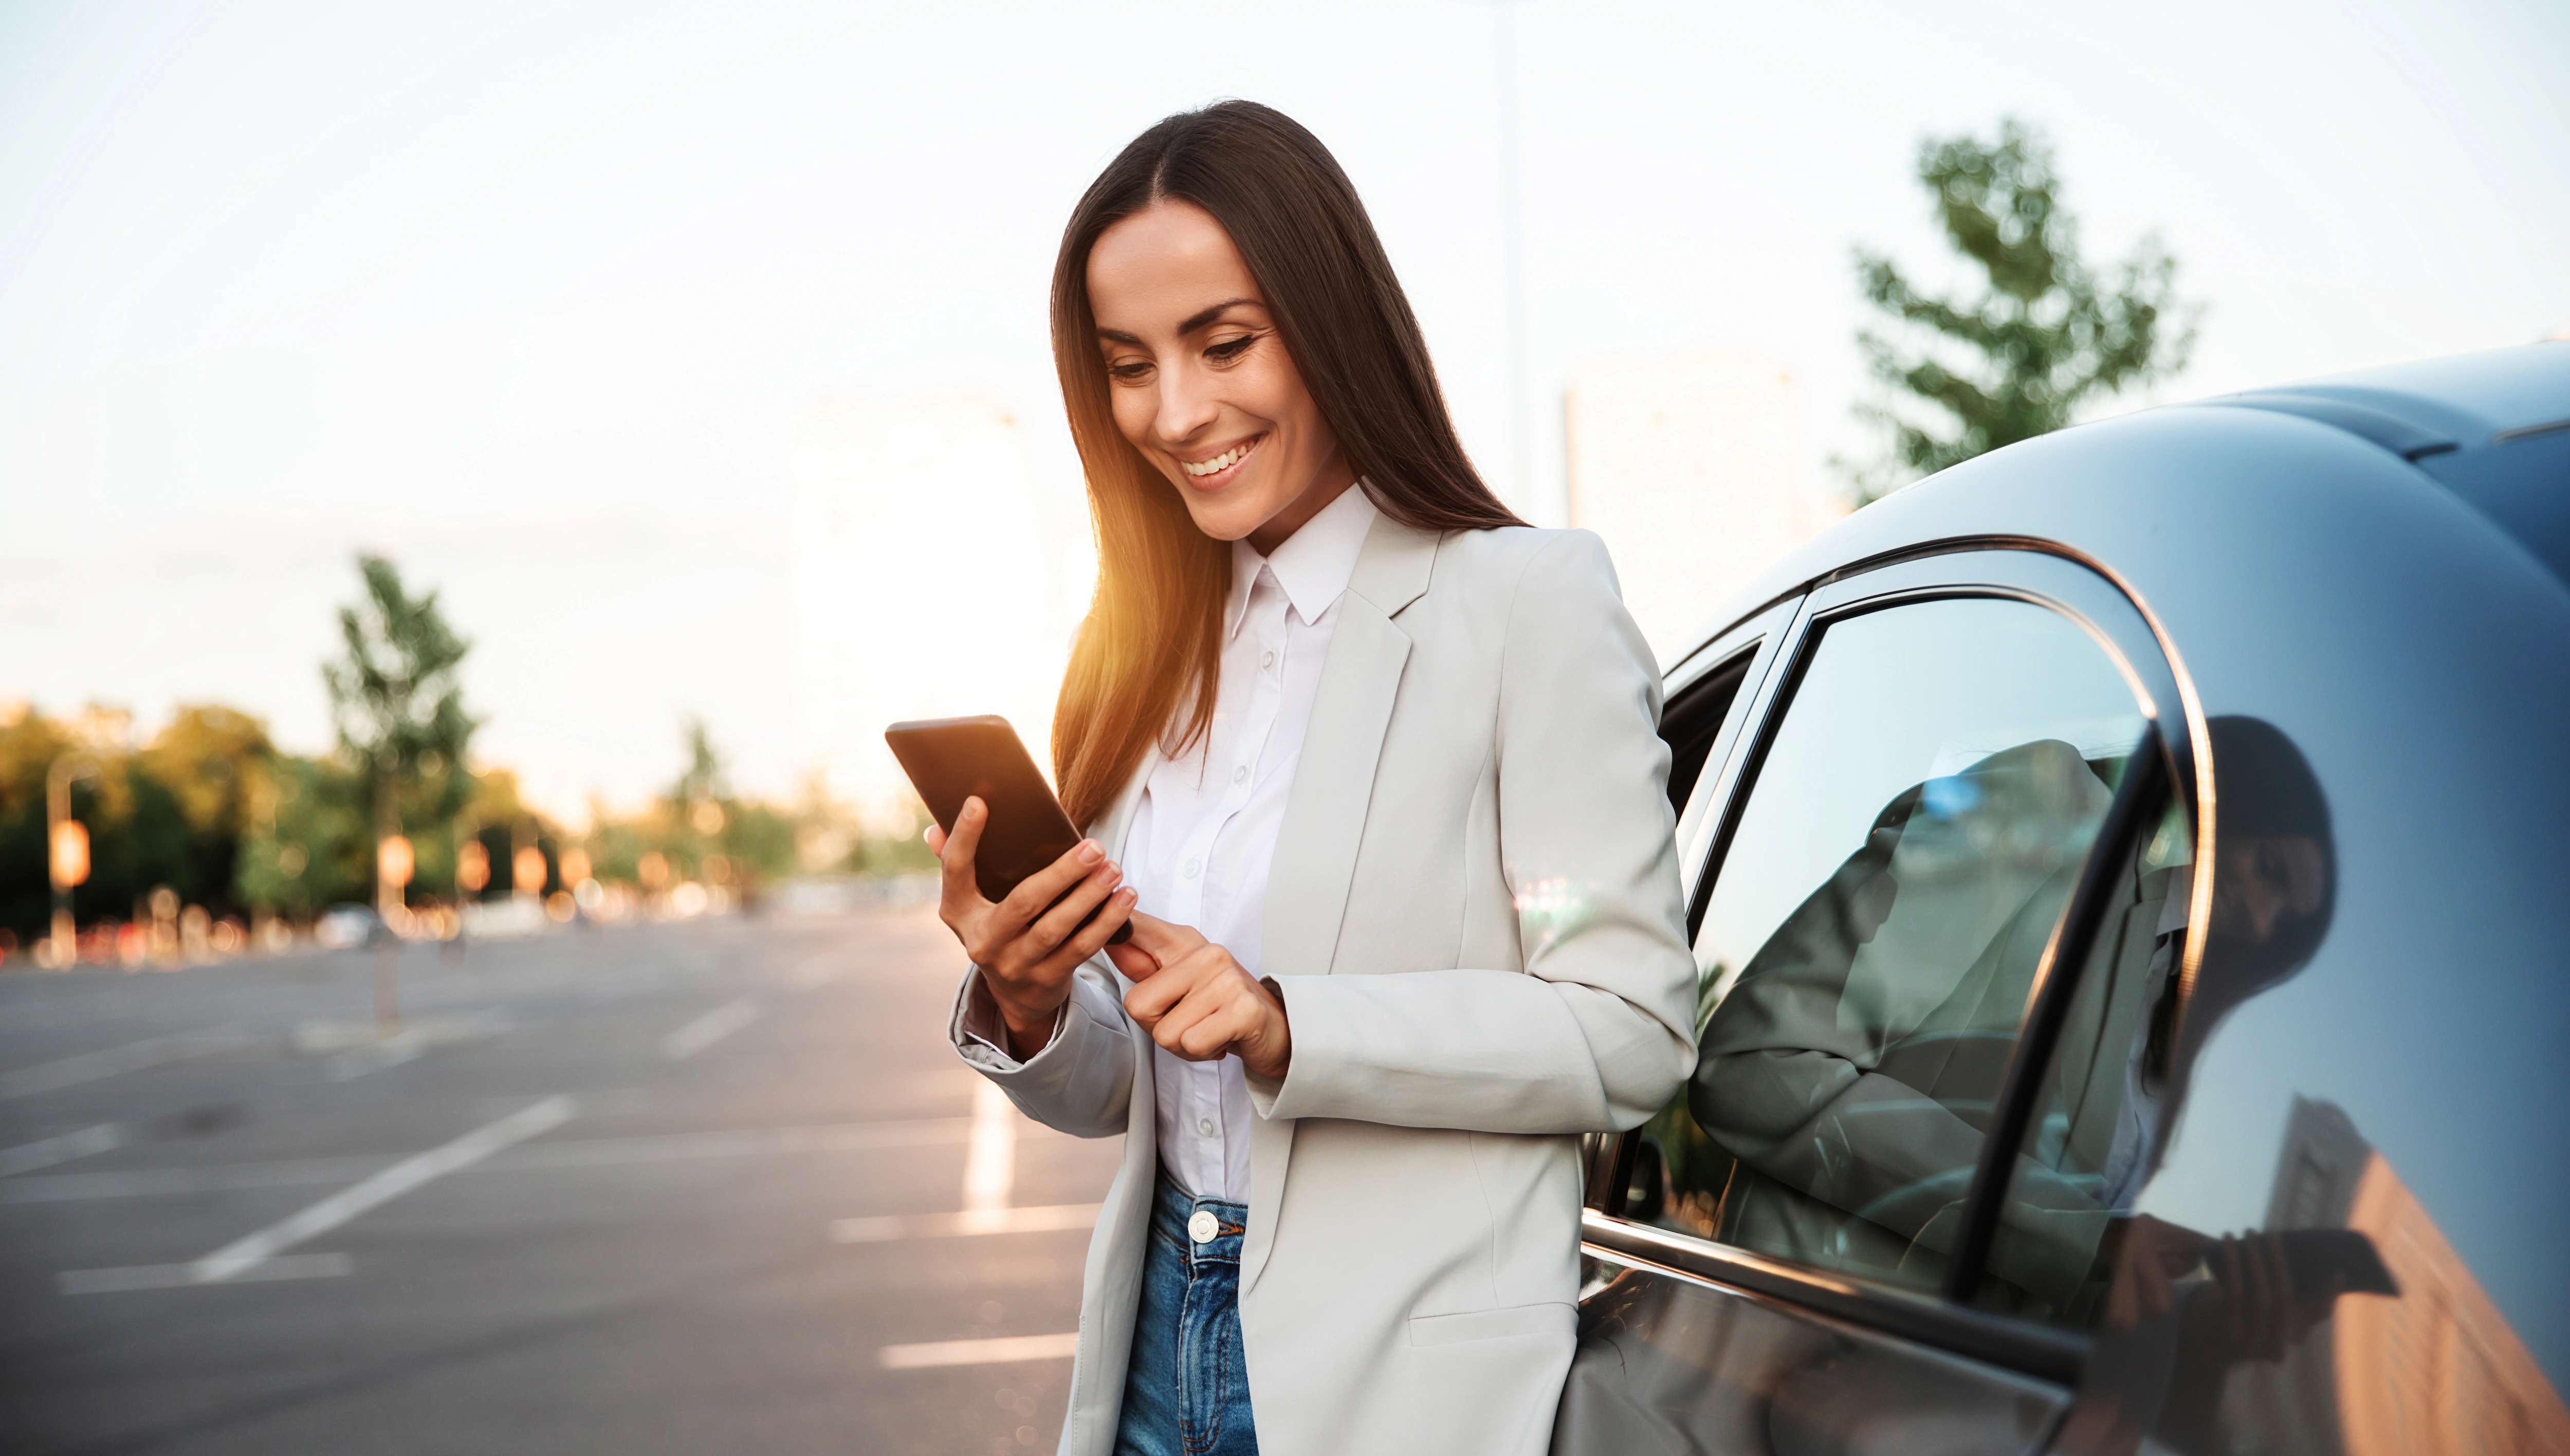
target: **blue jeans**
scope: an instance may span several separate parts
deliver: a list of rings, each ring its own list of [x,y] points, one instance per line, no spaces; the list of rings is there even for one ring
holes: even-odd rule
[[[1189,1197],[1163,1177],[1156,1190],[1114,1456],[1255,1456],[1257,1449],[1237,1306],[1239,1260],[1246,1224],[1245,1205]],[[1212,1234],[1205,1242],[1191,1237],[1200,1231]],[[1211,1229],[1197,1215],[1211,1215]]]

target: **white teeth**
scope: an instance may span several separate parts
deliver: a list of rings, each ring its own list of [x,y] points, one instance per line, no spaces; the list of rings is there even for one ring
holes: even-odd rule
[[[1244,457],[1258,442],[1254,440],[1206,461],[1194,463],[1181,462],[1181,469],[1190,476],[1200,478],[1219,473],[1227,469]]]

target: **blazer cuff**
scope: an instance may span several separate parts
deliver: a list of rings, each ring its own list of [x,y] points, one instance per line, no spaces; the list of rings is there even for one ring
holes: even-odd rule
[[[1328,1045],[1326,996],[1314,996],[1303,989],[1326,978],[1303,976],[1266,976],[1261,978],[1285,1003],[1292,1048],[1285,1076],[1279,1080],[1246,1073],[1244,1080],[1253,1111],[1265,1120],[1291,1119],[1310,1114],[1301,1108],[1310,1102],[1313,1085],[1325,1079],[1325,1072],[1314,1064],[1327,1059],[1320,1050],[1307,1058],[1304,1038],[1308,1016],[1317,1047]]]
[[[950,1040],[962,1058],[978,1070],[1001,1077],[1032,1071],[1052,1057],[1065,1043],[1064,1030],[1072,999],[1068,997],[1059,1009],[1044,1048],[1034,1057],[1022,1061],[1010,1053],[1006,1025],[978,965],[968,966],[950,1016]]]

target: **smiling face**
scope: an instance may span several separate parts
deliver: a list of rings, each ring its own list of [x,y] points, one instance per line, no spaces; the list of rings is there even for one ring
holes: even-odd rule
[[[1086,287],[1118,431],[1176,488],[1198,530],[1219,541],[1246,540],[1263,554],[1272,550],[1353,483],[1354,473],[1289,355],[1259,288],[1228,234],[1210,214],[1191,203],[1163,199],[1101,232],[1086,261]]]

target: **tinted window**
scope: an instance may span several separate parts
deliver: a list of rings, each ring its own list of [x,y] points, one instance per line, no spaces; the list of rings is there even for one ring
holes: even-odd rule
[[[2520,1020],[2558,1037],[2560,998],[2536,988],[2559,963],[2491,992],[2520,962],[2411,958],[2365,980],[2367,942],[2330,939],[2334,922],[2371,907],[2339,891],[2349,859],[2379,848],[2342,834],[2320,778],[2298,744],[2263,719],[2226,714],[2208,722],[2218,806],[2211,864],[2187,865],[2183,835],[2164,832],[2127,858],[2114,916],[2087,958],[2002,1210],[1980,1298],[1991,1305],[2101,1332],[2099,1348],[2165,1373],[2146,1386],[2101,1384],[2091,1418],[2142,1434],[2168,1452],[2275,1450],[2303,1452],[2570,1451],[2570,1414],[2545,1366],[2559,1367],[2559,1307],[2541,1297],[2560,1243],[2557,1201],[2542,1236],[2490,1257],[2518,1190],[2548,1176],[2557,1159],[2516,1155],[2548,1137],[2558,1097],[2503,1117],[2439,1115],[2526,1075],[2505,1044]],[[2465,1001],[2476,1055],[2439,1035],[2455,1001]],[[2191,975],[2182,964],[2192,918],[2202,915],[2202,950]],[[2557,1041],[2533,1074],[2559,1083]],[[2314,964],[2334,942],[2338,976]]]
[[[2009,599],[1961,598],[1913,603],[1827,625],[1752,784],[1699,930],[1699,1068],[1682,1097],[1647,1126],[1628,1211],[1666,1225],[1785,1258],[1924,1288],[1937,1283],[2034,970],[2144,722],[2111,659],[2079,625],[2047,608]]]
[[[2107,1288],[2101,1254],[2115,1216],[2130,1209],[2148,1172],[2165,1098],[2164,1066],[2175,1017],[2190,909],[2192,838],[2190,818],[2169,799],[2139,844],[2106,847],[2117,858],[2102,921],[2077,973],[1994,1232],[1977,1297],[1984,1305],[2078,1327],[2094,1324]]]
[[[1683,811],[1755,656],[1754,647],[1742,651],[1677,693],[1668,703],[1663,714],[1662,736],[1670,746],[1672,758],[1667,788],[1673,811]]]

